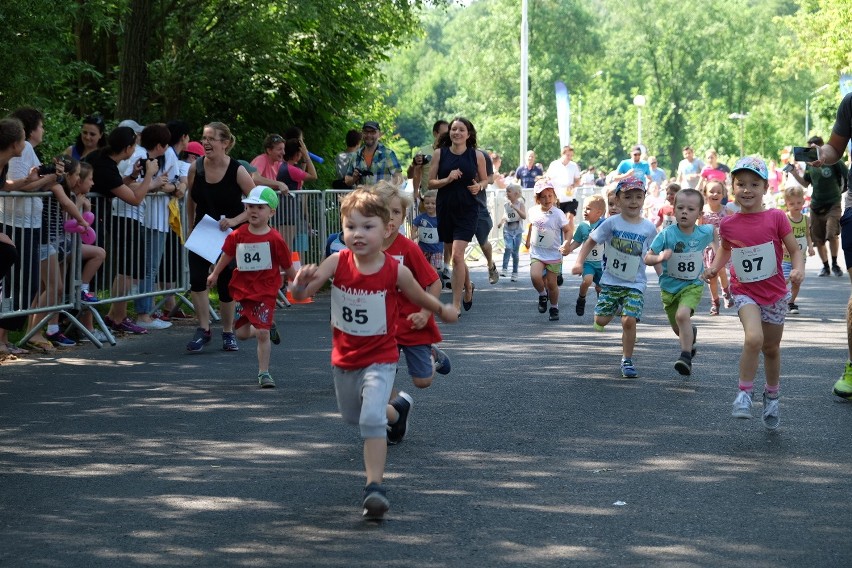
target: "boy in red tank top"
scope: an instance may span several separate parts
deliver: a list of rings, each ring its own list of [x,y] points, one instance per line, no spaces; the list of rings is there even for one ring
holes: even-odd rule
[[[408,269],[382,250],[383,241],[389,234],[390,211],[380,197],[366,190],[355,190],[341,202],[344,240],[348,248],[326,258],[321,265],[305,265],[297,274],[291,289],[294,298],[303,299],[313,294],[330,278],[334,278],[331,290],[332,356],[333,375],[338,406],[345,421],[359,425],[364,444],[364,458],[367,484],[364,490],[363,516],[370,520],[380,520],[390,506],[382,483],[387,453],[387,423],[399,421],[399,414],[393,406],[387,404],[394,381],[399,354],[395,335],[399,290],[416,304],[438,314],[445,322],[456,322],[458,313],[450,304],[443,304],[423,290]]]

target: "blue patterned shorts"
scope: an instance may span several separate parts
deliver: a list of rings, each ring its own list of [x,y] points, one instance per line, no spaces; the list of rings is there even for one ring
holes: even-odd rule
[[[632,317],[639,321],[643,312],[644,304],[644,296],[643,292],[634,288],[619,286],[603,285],[595,307],[595,316],[616,316],[618,315]]]

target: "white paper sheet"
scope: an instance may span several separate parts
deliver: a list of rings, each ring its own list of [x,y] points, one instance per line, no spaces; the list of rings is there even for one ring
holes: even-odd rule
[[[218,221],[207,215],[205,215],[202,219],[195,227],[184,244],[186,248],[204,258],[211,263],[215,263],[222,251],[222,247],[227,236],[232,232],[231,227],[224,231],[220,230]]]

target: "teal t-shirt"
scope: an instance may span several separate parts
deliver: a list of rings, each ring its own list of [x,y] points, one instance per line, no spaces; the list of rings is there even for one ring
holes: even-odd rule
[[[692,233],[688,235],[683,233],[677,224],[671,224],[658,234],[651,243],[650,249],[656,255],[669,248],[673,251],[672,257],[662,263],[663,270],[659,278],[659,285],[663,291],[674,294],[686,287],[694,284],[703,285],[704,281],[699,278],[704,269],[703,262],[703,250],[713,242],[713,225],[696,225]]]
[[[594,223],[592,225],[585,221],[579,224],[573,236],[573,241],[582,244],[587,240],[592,231],[600,225],[603,222],[604,218],[603,216]],[[601,266],[601,261],[602,253],[596,255],[591,252],[584,263],[585,264],[589,264],[597,268]],[[601,251],[603,250],[603,245],[599,244]],[[598,260],[593,260],[592,257],[598,257]]]

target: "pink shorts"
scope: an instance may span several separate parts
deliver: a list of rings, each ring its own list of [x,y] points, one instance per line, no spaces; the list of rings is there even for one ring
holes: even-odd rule
[[[789,292],[785,297],[770,305],[763,305],[759,304],[749,296],[741,294],[733,294],[734,306],[738,312],[744,306],[750,304],[757,305],[761,311],[761,322],[778,325],[783,325],[785,322],[785,318],[788,311],[788,303],[792,295]]]

